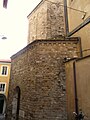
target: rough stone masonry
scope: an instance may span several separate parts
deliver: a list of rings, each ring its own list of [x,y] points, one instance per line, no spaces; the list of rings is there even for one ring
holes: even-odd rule
[[[28,29],[29,27],[28,34],[28,44],[35,40],[40,39],[48,39],[46,40],[53,38],[57,36],[62,36],[60,35],[64,36],[65,35],[64,32],[64,7],[60,5],[63,4],[63,0],[42,0],[40,4],[28,15],[29,26]]]
[[[63,38],[62,40],[49,40],[41,40],[35,41],[30,44],[16,54],[12,56],[12,60],[11,75],[9,93],[8,103],[7,112],[7,120],[11,120],[9,119],[15,120],[14,118],[16,114],[15,114],[15,109],[16,109],[16,113],[19,109],[19,120],[66,120],[67,118],[66,105],[66,97],[65,78],[64,58],[71,58],[79,56],[80,42],[78,38],[73,38],[67,39]],[[15,98],[15,89],[18,85],[21,91],[20,94],[19,108],[17,109],[18,108],[13,107],[13,103]]]

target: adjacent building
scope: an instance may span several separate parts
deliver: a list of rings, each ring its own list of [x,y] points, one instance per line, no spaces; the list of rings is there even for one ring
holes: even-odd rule
[[[67,29],[67,36],[75,37],[76,36],[80,37],[81,41],[81,47],[82,45],[81,54],[81,58],[77,59],[73,59],[68,61],[65,63],[66,73],[66,80],[67,98],[67,114],[68,120],[71,120],[75,118],[75,112],[78,116],[80,112],[80,111],[84,114],[84,118],[85,120],[89,120],[90,118],[90,104],[89,99],[90,85],[89,78],[90,80],[90,75],[89,71],[90,67],[90,0],[81,0],[83,1],[77,0],[67,0],[67,8],[66,10],[67,14],[66,18],[67,24],[66,23]]]
[[[67,97],[67,114],[68,120],[71,120],[75,118],[75,112],[78,116],[80,112],[82,112],[84,116],[84,118],[85,120],[89,120],[90,118],[90,94],[89,96],[90,92],[90,86],[89,88],[90,82],[90,75],[89,71],[90,67],[90,54],[89,56],[77,59],[74,59],[69,61],[65,63],[66,69],[66,81]]]
[[[65,19],[69,19],[67,20],[68,22],[68,28],[69,30],[67,36],[72,36],[70,37],[74,36],[73,37],[77,36],[81,38],[82,48],[82,55],[85,56],[89,55],[90,53],[90,0],[81,0],[83,1],[77,0],[67,0],[67,11],[68,17]]]
[[[6,100],[8,95],[9,81],[10,75],[11,61],[9,60],[0,60],[0,114],[4,114],[5,112],[6,104]]]

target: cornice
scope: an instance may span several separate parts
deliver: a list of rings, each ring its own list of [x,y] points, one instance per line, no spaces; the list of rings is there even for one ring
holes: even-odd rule
[[[40,40],[36,40],[29,44],[18,52],[12,56],[11,55],[11,59],[13,59],[17,57],[25,52],[29,49],[31,49],[35,48],[35,46],[43,44],[45,45],[52,44],[63,44],[61,43],[65,44],[68,43],[72,44],[73,43],[77,44],[79,41],[80,43],[80,41],[79,37],[72,37],[68,38],[70,37],[64,38],[64,37],[61,39],[56,40],[58,39],[52,39],[48,40],[46,39]]]

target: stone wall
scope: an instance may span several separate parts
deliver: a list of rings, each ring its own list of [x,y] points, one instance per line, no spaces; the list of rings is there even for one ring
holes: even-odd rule
[[[66,97],[65,72],[64,61],[67,57],[69,59],[78,56],[80,56],[80,42],[78,38],[63,39],[61,40],[37,40],[27,46],[19,52],[16,54],[12,56],[11,74],[9,91],[9,95],[7,107],[7,119],[5,120],[11,120],[12,114],[12,105],[14,94],[14,93],[16,86],[19,86],[21,91],[20,96],[19,118],[19,120],[66,120],[67,118],[66,105]]]
[[[35,40],[38,39],[47,39],[52,38],[56,36],[59,36],[64,35],[64,7],[60,5],[62,4],[60,3],[63,3],[63,0],[57,0],[59,1],[52,0],[54,1],[50,0],[42,0],[40,4],[28,15],[29,24],[28,31],[28,43],[30,43]]]

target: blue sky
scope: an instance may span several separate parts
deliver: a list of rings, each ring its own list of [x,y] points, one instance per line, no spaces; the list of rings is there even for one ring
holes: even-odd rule
[[[0,0],[0,59],[8,59],[14,54],[27,45],[27,38],[28,34],[27,36],[28,30],[28,21],[27,16],[41,0],[8,0],[8,5],[7,9],[4,9],[2,6],[2,4],[3,0]],[[4,40],[1,39],[2,35],[6,36],[7,38],[8,39]]]

